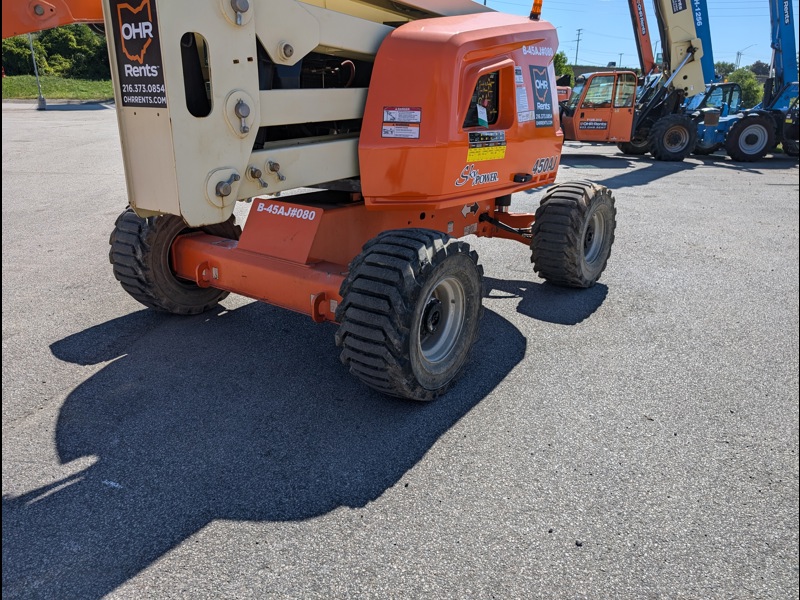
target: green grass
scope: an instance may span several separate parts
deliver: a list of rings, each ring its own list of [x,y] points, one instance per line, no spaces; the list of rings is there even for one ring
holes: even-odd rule
[[[96,81],[69,79],[55,76],[41,76],[42,95],[47,99],[90,100],[108,100],[113,99],[112,81]],[[31,75],[9,76],[2,78],[2,99],[38,99],[38,91],[35,77]]]

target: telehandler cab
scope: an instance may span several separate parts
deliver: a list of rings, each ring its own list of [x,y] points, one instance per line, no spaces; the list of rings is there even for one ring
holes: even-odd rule
[[[207,311],[232,292],[340,324],[335,337],[343,364],[365,384],[388,395],[428,401],[444,393],[462,369],[475,340],[482,311],[482,269],[475,251],[462,239],[469,235],[504,238],[529,245],[534,271],[553,284],[582,288],[592,286],[604,271],[614,239],[617,209],[609,189],[587,181],[554,185],[562,148],[553,60],[558,44],[555,28],[540,18],[541,0],[535,1],[529,18],[501,14],[469,0],[202,0],[102,0],[130,207],[120,215],[109,241],[114,275],[133,298],[155,310],[186,315]],[[78,20],[94,20],[86,0],[28,0],[3,3],[3,34],[17,34]],[[550,185],[534,214],[510,212],[512,193]],[[234,223],[233,208],[237,201],[252,202],[244,229]],[[295,188],[313,188],[313,192],[283,197],[276,193]]]

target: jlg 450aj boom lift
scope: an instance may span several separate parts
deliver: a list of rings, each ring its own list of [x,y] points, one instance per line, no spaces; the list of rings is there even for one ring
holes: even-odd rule
[[[514,240],[530,246],[534,271],[555,284],[580,288],[592,286],[604,271],[614,237],[616,205],[608,189],[584,180],[549,188],[535,214],[510,213],[511,193],[554,183],[562,146],[552,61],[557,49],[556,31],[540,18],[541,0],[535,2],[530,19],[497,13],[469,0],[308,0],[102,0],[130,206],[121,214],[111,235],[110,257],[115,276],[130,295],[149,308],[179,314],[204,312],[233,292],[340,324],[335,338],[344,364],[364,383],[386,394],[427,401],[443,393],[463,367],[476,336],[482,309],[482,270],[476,254],[462,238],[470,234]],[[33,0],[24,3],[14,33],[36,28],[39,6],[62,6]],[[236,201],[253,202],[243,231],[234,224],[233,210]],[[274,193],[299,187],[317,188],[313,193],[276,197]]]

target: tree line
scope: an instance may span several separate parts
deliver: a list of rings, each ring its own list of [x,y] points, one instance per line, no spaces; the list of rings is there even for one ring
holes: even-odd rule
[[[37,67],[40,74],[87,80],[107,80],[111,79],[105,36],[84,24],[75,24],[50,29],[33,35],[33,46]],[[6,76],[35,74],[29,39],[27,35],[2,39],[2,65]]]

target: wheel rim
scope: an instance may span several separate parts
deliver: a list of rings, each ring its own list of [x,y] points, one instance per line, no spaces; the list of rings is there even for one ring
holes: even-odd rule
[[[682,126],[674,126],[668,129],[664,137],[664,145],[667,150],[671,152],[678,152],[684,150],[688,145],[690,137],[688,130]]]
[[[466,309],[466,302],[464,290],[460,282],[452,276],[439,281],[429,294],[424,303],[424,307],[419,329],[419,345],[422,356],[426,361],[433,363],[440,362],[446,358],[455,346],[462,331]]]
[[[767,132],[764,127],[758,124],[753,124],[744,128],[740,137],[740,149],[749,154],[756,153],[760,151],[766,146],[768,137]]]
[[[595,212],[589,221],[584,238],[584,257],[587,263],[592,263],[601,254],[603,243],[605,236],[605,221],[600,213]]]

